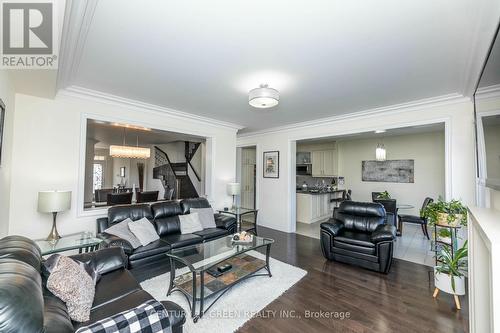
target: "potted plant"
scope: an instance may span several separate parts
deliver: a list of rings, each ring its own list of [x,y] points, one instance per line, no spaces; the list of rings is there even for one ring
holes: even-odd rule
[[[437,236],[436,238],[440,241],[446,243],[451,244],[451,231],[447,229],[443,228],[437,232]]]
[[[467,226],[467,208],[458,200],[452,200],[447,202],[439,198],[438,201],[428,204],[421,212],[421,216],[428,219],[429,224],[432,225],[436,224],[446,226],[451,226],[455,227],[460,225],[463,226]]]
[[[467,242],[466,240],[462,247],[458,249],[453,253],[450,246],[444,246],[437,256],[438,264],[434,269],[435,289],[434,296],[435,298],[440,290],[454,295],[457,308],[460,309],[460,303],[457,296],[465,294],[465,274],[467,270],[467,259],[468,253]]]
[[[385,192],[381,192],[377,195],[377,199],[385,200],[387,199],[391,199],[391,197],[389,193],[387,192],[389,191],[383,191]]]

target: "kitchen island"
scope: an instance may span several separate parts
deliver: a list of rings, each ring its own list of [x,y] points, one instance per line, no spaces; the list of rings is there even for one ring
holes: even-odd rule
[[[301,191],[298,190],[296,194],[296,216],[297,222],[309,224],[328,220],[332,215],[333,209],[336,205],[334,203],[330,203],[331,192]]]

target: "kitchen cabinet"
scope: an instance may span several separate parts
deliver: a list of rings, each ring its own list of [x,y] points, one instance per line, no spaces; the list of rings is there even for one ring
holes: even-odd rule
[[[303,193],[297,192],[296,197],[296,216],[297,222],[305,223],[309,224],[317,222],[324,221],[328,220],[332,215],[334,205],[330,203],[330,193]]]
[[[313,151],[311,155],[312,155],[312,177],[332,177],[337,176],[338,171],[337,168],[338,163],[337,152],[336,150],[326,150],[322,151]]]

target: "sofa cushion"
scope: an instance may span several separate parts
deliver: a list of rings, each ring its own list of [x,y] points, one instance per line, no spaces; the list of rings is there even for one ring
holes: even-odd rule
[[[194,234],[199,236],[203,238],[203,240],[208,240],[221,237],[227,235],[227,231],[223,229],[217,228],[206,228],[208,229],[204,229],[201,231],[195,232]]]
[[[170,234],[180,233],[180,223],[179,216],[172,216],[168,217],[163,217],[155,219],[154,222],[158,235],[162,236]]]
[[[368,233],[364,233],[342,229],[338,234],[338,235],[334,237],[334,241],[337,241],[349,244],[366,247],[375,247],[375,244],[371,242],[370,235],[372,235]]]
[[[126,219],[120,222],[113,225],[104,231],[105,233],[116,236],[127,241],[134,249],[142,245],[139,239],[133,234],[129,228],[129,222],[133,222],[130,218],[126,218]]]
[[[110,226],[114,224],[118,223],[128,218],[134,221],[138,220],[145,217],[150,220],[154,219],[153,218],[150,206],[147,204],[137,204],[135,205],[123,205],[110,207],[108,210],[108,225]]]
[[[334,250],[338,249],[342,249],[344,250],[353,252],[366,254],[371,255],[375,255],[376,250],[375,247],[369,247],[357,245],[351,243],[347,243],[339,241],[337,241],[335,237],[333,243]]]
[[[193,198],[191,199],[185,199],[180,202],[180,203],[182,210],[182,214],[189,214],[190,210],[190,208],[207,208],[211,207],[207,199],[205,198]]]
[[[128,226],[130,230],[140,241],[142,246],[145,246],[159,239],[159,237],[152,223],[146,218],[143,218],[137,221],[129,221]]]
[[[183,247],[187,246],[201,243],[203,240],[203,238],[197,235],[193,234],[170,234],[172,235],[168,235],[161,237],[161,239],[170,245],[172,249],[177,248]]]
[[[171,248],[169,244],[165,242],[160,239],[157,240],[145,246],[142,246],[134,250],[132,254],[129,255],[129,260],[136,260],[147,257],[162,253],[164,253],[168,252]]]
[[[95,297],[92,306],[92,311],[107,304],[123,297],[137,290],[141,290],[140,286],[131,273],[125,269],[118,269],[102,276],[96,287]]]
[[[191,234],[195,232],[203,230],[203,227],[200,221],[198,213],[190,213],[192,214],[183,215],[179,216],[181,230],[181,234]]]
[[[237,225],[236,217],[224,214],[222,214],[218,213],[214,215],[216,225],[218,228],[222,228],[227,230],[230,229],[236,229],[236,223]]]
[[[55,296],[51,294],[47,291],[48,295],[44,295],[44,319],[43,317],[44,331],[42,332],[50,333],[54,332],[61,333],[73,333],[74,331],[72,322],[67,311],[65,303]]]
[[[151,209],[154,221],[155,220],[161,218],[171,217],[174,216],[181,215],[182,211],[180,203],[177,201],[163,201],[165,202],[161,202],[155,203],[151,205]]]
[[[211,207],[209,208],[192,208],[190,209],[190,213],[198,213],[199,217],[199,219],[204,229],[211,228],[216,228],[216,226],[213,209]]]

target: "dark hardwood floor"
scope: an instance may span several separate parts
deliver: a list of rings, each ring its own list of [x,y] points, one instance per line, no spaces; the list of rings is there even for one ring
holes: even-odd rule
[[[386,275],[340,263],[327,261],[322,255],[319,240],[296,234],[288,234],[259,226],[259,235],[275,239],[271,252],[271,257],[301,268],[309,272],[305,277],[282,295],[267,306],[259,315],[245,323],[238,332],[380,332],[468,332],[468,305],[466,297],[461,297],[462,310],[456,310],[452,296],[441,292],[437,299],[432,298],[433,282],[429,278],[430,267],[396,259],[394,261],[390,273]],[[166,266],[157,265],[146,271],[142,269],[134,273],[138,279],[142,280],[169,270]],[[307,313],[317,316],[307,318]]]

